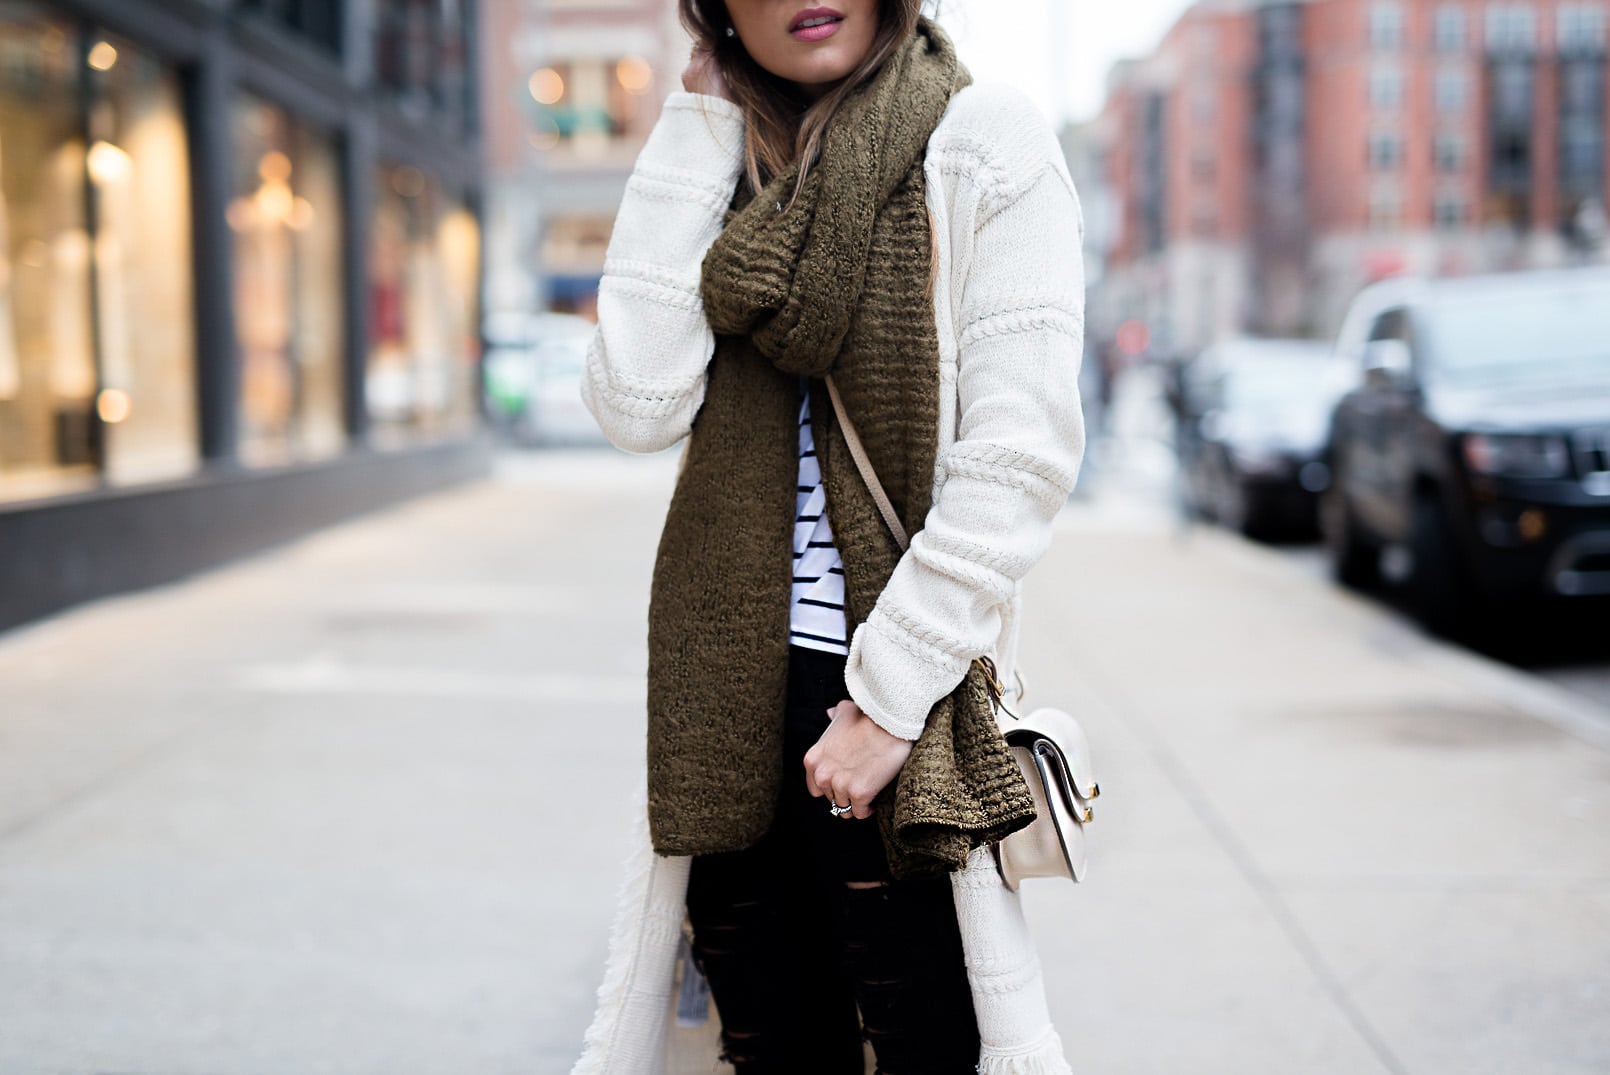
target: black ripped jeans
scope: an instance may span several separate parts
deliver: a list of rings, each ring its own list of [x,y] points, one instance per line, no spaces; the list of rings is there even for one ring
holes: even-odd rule
[[[889,873],[875,819],[839,819],[806,790],[802,758],[830,723],[826,711],[846,697],[842,656],[791,646],[785,740],[785,769],[774,824],[758,844],[740,851],[694,857],[687,898],[695,958],[706,977],[722,1023],[723,1056],[739,1074],[861,1075],[864,1070],[862,1036],[872,1044],[880,1075],[944,1075],[976,1072],[979,1040],[949,878],[895,882]]]

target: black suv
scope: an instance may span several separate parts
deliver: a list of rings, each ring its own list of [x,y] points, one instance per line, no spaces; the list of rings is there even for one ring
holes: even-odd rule
[[[1494,606],[1528,598],[1579,599],[1610,594],[1610,270],[1583,269],[1439,280],[1391,280],[1368,288],[1352,303],[1338,340],[1338,353],[1361,364],[1363,382],[1340,401],[1333,416],[1330,452],[1333,480],[1322,498],[1321,517],[1335,575],[1347,584],[1367,584],[1383,571],[1407,583],[1420,618],[1437,631],[1460,632]]]

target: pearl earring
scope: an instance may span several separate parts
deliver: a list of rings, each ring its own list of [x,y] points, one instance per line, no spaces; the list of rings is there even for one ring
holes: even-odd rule
[[[725,35],[730,38],[736,36],[735,29],[734,27],[728,26],[725,31]]]

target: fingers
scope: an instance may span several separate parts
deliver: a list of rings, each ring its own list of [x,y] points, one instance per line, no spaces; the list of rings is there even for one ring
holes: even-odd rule
[[[871,784],[863,766],[845,767],[842,756],[848,744],[853,757],[856,729],[861,722],[862,713],[852,700],[846,699],[826,711],[831,724],[819,742],[806,751],[803,761],[807,791],[814,797],[825,798],[833,805],[850,808],[835,815],[843,819],[867,819],[875,812],[871,802],[883,784]]]
[[[813,797],[821,797],[826,794],[827,788],[825,784],[817,782],[816,775],[820,766],[821,748],[819,743],[808,750],[804,758],[804,765],[807,789]]]

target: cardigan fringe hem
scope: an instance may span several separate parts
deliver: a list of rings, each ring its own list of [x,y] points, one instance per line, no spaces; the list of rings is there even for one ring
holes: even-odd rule
[[[595,1015],[584,1037],[582,1053],[570,1075],[660,1075],[665,1065],[663,1048],[674,970],[674,953],[681,937],[682,901],[671,894],[684,891],[690,858],[667,858],[654,853],[648,830],[646,796],[640,795],[634,809],[633,841],[618,899],[603,981],[598,989]]]
[[[648,831],[646,794],[640,793],[634,808],[633,839],[613,924],[604,979],[597,992],[597,1007],[571,1075],[664,1075],[676,961],[686,910],[686,891],[691,857],[656,855]],[[977,1068],[979,1075],[1071,1075],[1059,1036],[1049,1021],[1041,973],[1016,894],[999,882],[986,847],[974,850],[967,868],[951,874],[983,1044]]]

